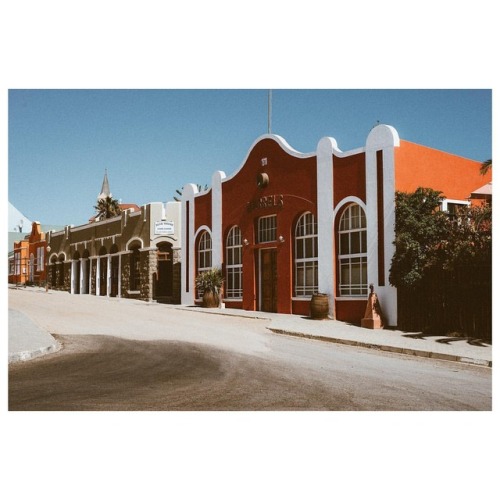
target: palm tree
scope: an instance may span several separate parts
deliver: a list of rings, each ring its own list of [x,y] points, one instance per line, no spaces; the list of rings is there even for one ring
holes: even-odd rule
[[[206,191],[208,190],[208,186],[206,183],[204,188],[199,184],[197,184],[198,192]],[[176,193],[181,197],[182,197],[182,190],[176,189]],[[173,199],[178,202],[182,201],[181,200],[179,197],[175,196],[174,195]]]
[[[483,175],[487,174],[488,172],[492,167],[492,160],[490,159],[483,162],[480,168],[480,173]]]
[[[114,199],[109,196],[105,196],[107,197],[98,199],[97,205],[93,208],[98,212],[95,220],[102,220],[110,218],[119,215],[121,211],[118,200]]]

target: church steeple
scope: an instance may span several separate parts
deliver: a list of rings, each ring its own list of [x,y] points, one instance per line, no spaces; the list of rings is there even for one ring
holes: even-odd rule
[[[109,188],[109,183],[107,175],[107,169],[105,169],[105,172],[103,181],[101,191],[97,198],[98,201],[102,199],[106,199],[108,197],[112,197],[112,195]]]

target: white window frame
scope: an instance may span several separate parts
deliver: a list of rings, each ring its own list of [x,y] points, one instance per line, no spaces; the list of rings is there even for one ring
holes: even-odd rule
[[[310,212],[305,212],[298,220],[296,224],[295,231],[294,289],[294,296],[302,298],[310,298],[313,294],[318,292],[318,241],[317,222],[315,216]],[[313,256],[306,256],[307,244],[307,240],[312,240],[311,245]],[[307,274],[308,269],[312,269],[312,283],[307,283]],[[299,285],[299,274],[303,272],[303,285]],[[299,253],[303,256],[298,258],[300,246],[303,250]]]
[[[242,238],[239,226],[233,226],[228,233],[226,240],[226,285],[224,295],[226,300],[241,300],[243,296],[243,284],[242,280],[243,276],[242,255]],[[235,278],[236,276],[239,284],[240,284],[239,288],[229,287],[229,284],[235,282]],[[230,265],[229,262],[233,262]]]
[[[367,269],[367,230],[366,215],[362,207],[356,203],[350,203],[344,210],[339,220],[338,239],[338,254],[339,270],[338,274],[339,286],[339,296],[358,298],[361,296],[366,296],[368,292]],[[355,236],[359,235],[359,251],[354,253],[350,252]],[[348,249],[348,253],[342,253],[343,250],[342,237],[347,234]],[[353,283],[353,276],[358,273],[360,276],[359,283]],[[346,268],[348,277],[345,283],[342,281]],[[356,207],[359,211],[357,216],[353,216],[352,212]],[[354,219],[358,222],[353,225]]]
[[[203,231],[200,237],[198,245],[197,264],[197,270],[198,274],[199,274],[212,268],[212,239],[210,233],[207,231]],[[203,254],[203,266],[201,265],[202,257]],[[207,261],[210,263],[207,265]]]
[[[197,259],[197,274],[210,270],[212,267],[212,238],[210,232],[205,230],[201,233],[198,244]],[[197,295],[198,299],[201,299],[203,294],[200,290],[197,290]],[[203,265],[201,265],[203,259]]]

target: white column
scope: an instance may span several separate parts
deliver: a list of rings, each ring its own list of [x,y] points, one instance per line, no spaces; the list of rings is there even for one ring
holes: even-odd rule
[[[333,138],[325,137],[320,140],[317,147],[317,216],[318,238],[318,292],[327,294],[329,298],[329,316],[335,318],[335,287],[336,283],[335,268],[334,232],[333,227],[334,222],[333,217],[334,202],[333,171],[333,151],[337,146],[336,142]]]
[[[182,203],[181,226],[182,239],[183,243],[181,251],[181,304],[186,305],[190,305],[194,303],[195,297],[194,283],[195,261],[195,246],[194,235],[195,231],[194,224],[194,202],[195,196],[198,192],[198,187],[194,184],[188,184],[184,186],[182,193]],[[186,209],[189,202],[189,211]]]
[[[76,269],[77,261],[72,259],[71,264],[71,269],[70,288],[70,293],[75,295],[76,291],[76,285],[75,281],[76,275]]]
[[[109,297],[111,292],[111,255],[108,254],[107,259],[107,278],[106,282],[107,284],[106,289],[106,293],[107,297]]]
[[[100,263],[101,259],[98,255],[97,259],[96,272],[96,296],[100,296]]]
[[[120,299],[121,297],[121,289],[122,269],[122,264],[121,262],[122,256],[120,253],[118,256],[118,264],[119,262],[118,269],[118,293],[117,295]]]
[[[223,171],[215,171],[212,177],[212,225],[211,229],[212,233],[212,267],[222,267],[223,261],[223,237],[222,230],[223,232],[222,223],[222,181],[226,176]]]
[[[89,257],[87,264],[89,267],[89,281],[87,287],[88,285],[88,292],[89,294],[92,293],[92,259]]]
[[[389,284],[389,272],[394,250],[393,242],[395,238],[394,228],[395,218],[395,147],[399,147],[400,143],[398,133],[393,127],[386,125],[378,125],[372,129],[367,139],[366,148],[366,173],[367,213],[368,267],[368,282],[373,283],[388,325],[393,326],[397,325],[397,289]],[[378,235],[377,186],[377,151],[382,151],[383,167],[382,179],[384,226],[384,235]],[[378,237],[383,238],[384,258],[384,286],[378,286]]]

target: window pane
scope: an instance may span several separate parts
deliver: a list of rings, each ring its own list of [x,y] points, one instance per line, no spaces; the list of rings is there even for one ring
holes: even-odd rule
[[[342,255],[346,255],[350,253],[349,250],[349,233],[345,233],[340,235],[340,254]]]
[[[360,232],[350,233],[351,239],[351,249],[350,253],[352,254],[356,254],[360,253],[361,248],[360,245]]]

